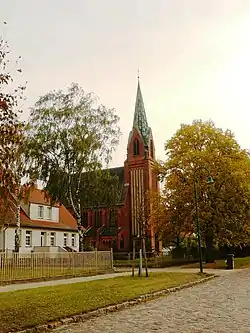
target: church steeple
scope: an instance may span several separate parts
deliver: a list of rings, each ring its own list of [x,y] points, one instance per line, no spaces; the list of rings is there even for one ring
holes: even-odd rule
[[[127,148],[127,158],[124,165],[124,177],[125,181],[128,185],[128,207],[130,207],[130,232],[133,237],[140,235],[141,229],[139,221],[140,221],[141,216],[146,216],[149,212],[144,211],[145,206],[150,209],[151,206],[146,194],[148,191],[157,190],[158,188],[157,178],[154,171],[155,155],[155,151],[153,137],[151,129],[148,124],[144,105],[141,90],[139,78],[138,79],[137,92],[134,113],[133,126],[129,136]],[[155,250],[155,234],[153,228],[147,231],[147,236],[150,241],[151,248]]]
[[[139,76],[138,78],[138,82],[136,100],[135,107],[133,124],[133,128],[136,128],[141,136],[144,142],[145,146],[148,146],[149,142],[150,132],[150,128],[148,125],[146,114],[143,101],[140,85]]]

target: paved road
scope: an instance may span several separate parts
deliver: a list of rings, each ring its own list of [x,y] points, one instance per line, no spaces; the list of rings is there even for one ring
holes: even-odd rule
[[[216,333],[245,333],[250,332],[250,269],[225,274],[207,283],[198,285],[192,288],[183,290],[165,297],[124,310],[88,320],[83,323],[73,324],[55,329],[53,333],[130,333],[134,332],[139,333],[150,333],[154,332],[175,333],[201,333],[205,332]]]

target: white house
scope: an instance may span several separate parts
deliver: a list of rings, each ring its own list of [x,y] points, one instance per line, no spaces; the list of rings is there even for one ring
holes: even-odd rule
[[[20,247],[20,252],[43,251],[58,251],[69,250],[78,251],[79,245],[79,239],[77,229],[77,221],[63,205],[55,204],[52,206],[42,190],[36,188],[31,191],[28,199],[28,203],[22,204],[21,209]],[[14,251],[15,239],[16,222],[14,221],[4,225],[0,231],[0,252],[7,251]]]

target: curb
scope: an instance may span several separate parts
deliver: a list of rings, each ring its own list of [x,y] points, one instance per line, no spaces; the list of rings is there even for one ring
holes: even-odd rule
[[[183,289],[189,288],[198,284],[206,282],[218,276],[212,275],[202,279],[191,282],[185,284],[180,286],[162,290],[148,294],[142,295],[132,300],[123,302],[118,304],[114,305],[107,306],[96,310],[81,314],[69,317],[42,325],[40,325],[17,332],[18,333],[42,333],[51,331],[53,329],[63,325],[68,325],[68,324],[80,322],[85,320],[109,313],[121,310],[138,304],[158,298],[165,295],[179,291]]]

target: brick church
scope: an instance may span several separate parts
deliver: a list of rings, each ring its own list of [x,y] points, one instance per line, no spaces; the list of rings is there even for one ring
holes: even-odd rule
[[[93,246],[99,250],[104,250],[112,247],[115,252],[128,252],[132,251],[132,247],[133,239],[137,239],[140,234],[141,226],[140,219],[146,214],[145,210],[147,210],[147,217],[149,212],[150,202],[145,203],[146,199],[146,193],[150,190],[158,191],[159,189],[157,178],[153,170],[153,166],[155,159],[155,148],[151,129],[148,124],[144,105],[139,80],[138,81],[137,92],[132,130],[129,135],[127,149],[127,157],[123,166],[109,169],[110,173],[119,177],[119,181],[122,187],[122,193],[120,202],[117,205],[115,223],[110,224],[108,217],[107,210],[103,208],[96,211],[89,211],[84,219],[87,221],[86,230],[86,238],[91,242]],[[153,228],[147,227],[146,237],[147,251],[159,251],[159,243]]]

